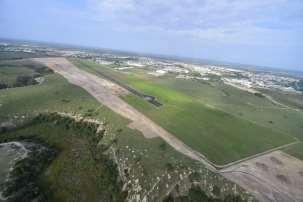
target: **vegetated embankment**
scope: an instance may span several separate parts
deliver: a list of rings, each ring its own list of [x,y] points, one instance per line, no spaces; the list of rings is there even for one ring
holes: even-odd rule
[[[45,76],[49,74],[53,73],[51,69],[47,68],[46,66],[32,61],[27,59],[23,59],[25,60],[6,60],[0,61],[0,90],[3,89],[21,87],[33,85],[40,84],[43,82]]]
[[[0,200],[5,201],[47,201],[51,198],[50,193],[39,185],[39,175],[42,173],[55,157],[57,153],[56,149],[50,147],[44,144],[37,140],[32,139],[28,140],[23,139],[22,142],[12,142],[4,143],[0,144],[0,145],[8,147],[6,148],[18,152],[17,150],[23,150],[21,156],[19,156],[9,163],[11,167],[9,172],[4,181],[0,183]]]
[[[21,160],[16,162],[13,170],[10,174],[11,178],[8,182],[3,184],[3,197],[9,197],[10,201],[20,201],[23,195],[22,201],[46,201],[53,200],[60,201],[64,199],[64,201],[123,201],[126,196],[122,189],[122,183],[119,179],[119,174],[115,164],[105,152],[111,145],[104,146],[101,142],[105,131],[103,123],[91,119],[87,119],[62,113],[42,113],[19,127],[1,133],[0,142],[7,142],[16,141],[29,142],[23,145],[29,150],[27,157]],[[40,147],[39,144],[31,144],[37,140],[47,146]],[[49,150],[46,148],[55,148],[55,150]]]

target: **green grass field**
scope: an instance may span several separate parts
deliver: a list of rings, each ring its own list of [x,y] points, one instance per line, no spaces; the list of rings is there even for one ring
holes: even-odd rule
[[[11,85],[15,84],[17,76],[21,75],[24,76],[32,76],[34,73],[34,71],[25,67],[11,67],[3,66],[5,67],[0,67],[0,83],[4,83],[8,85],[9,86],[13,86]]]
[[[130,86],[145,93],[157,97],[163,106],[157,108],[137,97],[132,94],[122,98],[149,117],[164,128],[176,136],[189,146],[205,155],[210,160],[218,164],[224,164],[279,146],[295,141],[295,139],[289,131],[293,130],[297,132],[297,136],[300,136],[298,128],[279,131],[274,129],[279,119],[272,115],[268,115],[273,109],[279,112],[279,109],[267,100],[219,83],[205,83],[189,80],[176,80],[171,74],[164,77],[153,77],[140,70],[132,70],[127,73],[122,73],[101,65],[94,64],[93,62],[76,60],[78,61],[73,61],[77,66],[97,75],[105,74],[109,76],[124,82]],[[257,120],[262,116],[263,108],[270,109],[263,119]],[[295,122],[300,126],[302,121]],[[287,122],[288,126],[292,124]],[[249,115],[252,111],[253,115]]]
[[[299,159],[303,160],[303,144],[301,141],[300,143],[293,145],[290,147],[284,149],[285,152]]]
[[[42,57],[44,57],[42,56],[47,57],[47,55],[43,53],[32,53],[22,52],[18,52],[6,51],[0,50],[0,60],[5,60],[22,59],[27,58]]]
[[[161,201],[176,184],[182,182],[182,186],[187,186],[182,180],[180,176],[189,175],[189,171],[196,174],[197,180],[207,180],[207,184],[203,188],[207,193],[211,192],[209,184],[224,188],[224,195],[232,193],[235,185],[220,176],[208,171],[203,164],[194,161],[176,151],[159,138],[146,139],[138,131],[128,128],[129,121],[116,114],[98,102],[84,90],[67,82],[68,81],[59,75],[48,72],[44,75],[45,81],[41,84],[0,90],[0,123],[7,122],[21,122],[26,119],[46,111],[50,112],[55,111],[79,114],[106,122],[107,132],[103,139],[104,143],[109,142],[113,139],[117,140],[114,148],[120,165],[127,165],[129,169],[128,179],[134,184],[138,179],[142,188],[141,194],[145,194],[150,191],[148,198],[151,201]],[[37,137],[61,149],[60,154],[41,177],[51,185],[50,189],[54,192],[56,201],[74,200],[80,197],[84,201],[94,201],[102,192],[100,185],[103,181],[99,179],[100,174],[95,169],[94,162],[89,154],[88,142],[84,134],[79,135],[79,131],[75,131],[45,123],[28,127],[9,133],[10,138],[21,136]],[[167,88],[163,89],[161,96],[169,102],[172,100],[171,96],[176,97],[179,105],[194,102],[191,97],[174,90],[170,92],[170,96],[165,97]],[[29,67],[26,61],[8,61],[18,65],[11,65],[19,68],[20,73],[24,74],[27,70],[22,69]],[[149,104],[138,100],[137,104],[149,110],[158,110]],[[140,70],[133,70],[141,79],[147,79],[145,72]],[[209,114],[213,110],[204,106],[199,113]],[[183,113],[183,111],[175,111],[175,107],[171,106],[166,109],[171,111],[169,115],[173,116],[173,112]],[[227,113],[217,112],[213,116],[229,116]],[[237,189],[241,195],[246,196],[239,186]],[[125,78],[124,74],[118,73],[118,78]],[[95,72],[89,64],[88,71]],[[127,97],[128,101],[132,103],[132,97]],[[7,138],[0,135],[0,139]],[[110,70],[107,72],[117,74]],[[144,88],[148,89],[148,86],[143,86]],[[161,182],[156,181],[160,178]],[[136,102],[136,96],[133,101]],[[185,112],[188,114],[193,112]]]
[[[190,168],[193,169],[197,166],[201,171],[205,169],[190,159],[176,151],[159,138],[155,138],[151,140],[145,138],[138,132],[127,127],[129,121],[116,114],[109,109],[98,102],[83,89],[68,83],[68,81],[59,75],[55,74],[45,75],[45,80],[41,85],[37,85],[5,89],[0,91],[0,123],[9,121],[18,122],[46,111],[50,112],[55,111],[80,114],[86,116],[97,119],[106,123],[107,134],[104,138],[104,142],[108,142],[113,138],[117,138],[117,144],[115,147],[120,160],[130,166],[130,180],[140,180],[143,190],[149,190],[153,187],[157,177],[162,175],[168,170],[168,165],[172,167],[171,176],[177,175],[168,182],[170,186],[180,179],[177,176]],[[50,184],[55,196],[56,201],[61,201],[72,200],[78,197],[84,197],[79,201],[94,201],[103,192],[99,190],[102,180],[98,179],[100,172],[95,170],[94,163],[88,153],[89,149],[87,139],[83,138],[77,131],[69,130],[49,124],[41,124],[25,128],[8,134],[10,138],[21,136],[32,136],[40,138],[49,144],[55,146],[61,150],[60,154],[43,175],[42,178]],[[164,188],[157,190],[149,196],[157,200],[164,197],[167,190],[165,182],[158,184]],[[211,178],[214,176],[206,172],[202,174]],[[78,157],[74,156],[75,151],[82,154]],[[22,74],[26,72],[21,67]],[[77,185],[77,179],[81,180]],[[80,162],[75,165],[74,161]],[[214,182],[210,178],[209,182]],[[0,136],[0,139],[6,137]]]
[[[286,104],[289,106],[303,110],[303,93],[299,94],[290,92],[272,91],[266,90],[264,90],[262,91],[268,94],[278,101]]]
[[[296,137],[301,140],[303,140],[303,112],[289,109],[284,109],[274,104],[267,99],[252,95],[252,94],[221,83],[221,84],[214,82],[207,82],[192,80],[183,80],[179,79],[177,80],[169,76],[155,80],[164,85],[181,92],[192,97],[206,105],[211,106],[217,109],[233,115],[241,119],[247,120],[276,131],[288,134]],[[288,106],[288,102],[282,102],[288,98],[299,102],[300,96],[290,96],[286,94],[278,94],[275,98]]]

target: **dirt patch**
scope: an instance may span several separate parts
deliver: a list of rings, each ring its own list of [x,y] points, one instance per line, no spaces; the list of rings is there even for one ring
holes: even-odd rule
[[[275,176],[277,177],[277,179],[283,183],[287,184],[291,184],[290,180],[284,175],[283,174],[279,174]]]
[[[283,165],[282,161],[281,161],[275,157],[273,156],[274,157],[270,157],[270,160],[277,165]]]
[[[274,151],[274,152],[263,155],[229,167],[222,171],[222,175],[238,184],[248,191],[252,192],[259,201],[284,201],[303,202],[303,174],[303,161],[293,157],[281,151]]]
[[[268,171],[268,166],[264,163],[256,162],[256,166],[262,170],[264,171]]]

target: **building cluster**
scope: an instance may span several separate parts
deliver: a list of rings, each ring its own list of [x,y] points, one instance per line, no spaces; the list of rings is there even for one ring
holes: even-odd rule
[[[262,88],[269,89],[276,89],[284,91],[298,92],[302,92],[303,86],[303,80],[292,76],[278,74],[273,72],[256,71],[236,68],[228,66],[220,65],[195,64],[164,59],[158,59],[149,57],[137,56],[131,56],[111,53],[72,49],[52,48],[44,46],[37,46],[25,44],[17,45],[11,45],[7,43],[0,43],[0,51],[11,51],[29,53],[42,53],[52,56],[62,56],[69,57],[90,59],[101,65],[112,65],[113,68],[123,71],[134,68],[146,68],[149,74],[155,76],[162,76],[168,73],[175,74],[177,79],[199,79],[207,81],[215,76],[225,83],[231,85],[241,87],[239,88],[254,89]]]

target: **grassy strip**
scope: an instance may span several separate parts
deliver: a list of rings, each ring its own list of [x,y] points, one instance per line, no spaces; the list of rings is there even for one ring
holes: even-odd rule
[[[299,159],[303,160],[303,144],[301,141],[300,143],[293,145],[292,146],[285,149],[283,150],[287,153]]]

